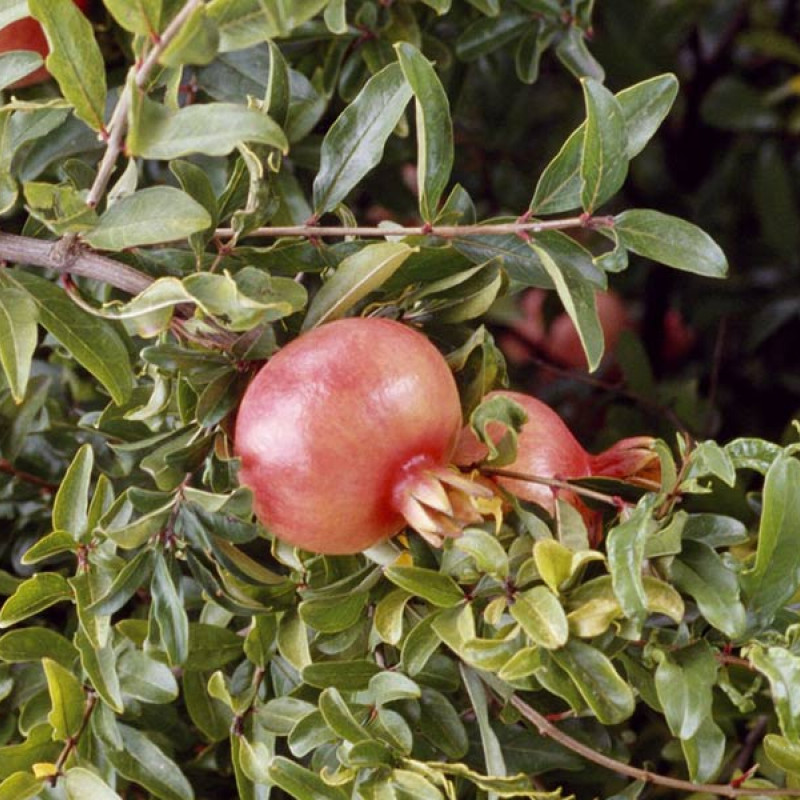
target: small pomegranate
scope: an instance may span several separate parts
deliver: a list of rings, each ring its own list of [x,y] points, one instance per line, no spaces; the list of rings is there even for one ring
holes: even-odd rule
[[[326,554],[358,553],[410,525],[432,541],[440,544],[442,536],[457,534],[465,522],[480,519],[468,498],[492,496],[491,490],[472,482],[449,465],[462,425],[460,402],[453,375],[439,351],[421,334],[400,323],[386,319],[354,318],[333,321],[305,334],[285,346],[259,371],[243,396],[235,427],[235,453],[241,458],[240,481],[253,491],[255,514],[273,535],[303,549]]]
[[[651,448],[652,438],[645,436],[624,439],[597,455],[590,454],[584,449],[558,414],[543,402],[529,395],[508,391],[491,392],[487,397],[505,396],[523,407],[528,417],[518,436],[516,461],[502,469],[536,478],[570,480],[591,477],[615,478],[649,488],[657,488],[660,477],[660,464],[656,454]],[[587,507],[577,494],[566,489],[554,489],[546,484],[496,475],[492,480],[518,498],[538,504],[553,515],[556,497],[568,502],[580,511],[587,523],[593,543],[600,539],[601,515]],[[486,457],[488,450],[469,427],[464,427],[453,460],[457,464],[465,467],[476,464]],[[489,434],[498,442],[503,435],[503,424],[494,423],[489,426]]]
[[[581,369],[587,369],[586,357],[575,325],[566,313],[562,312],[553,319],[549,326],[545,326],[543,308],[547,293],[540,289],[532,289],[523,294],[519,306],[523,316],[511,326],[517,341],[509,342],[511,350],[508,354],[513,363],[524,363],[528,357],[524,343],[532,345],[550,361],[562,367]],[[606,353],[613,354],[623,330],[634,330],[634,325],[623,299],[613,290],[595,292],[595,298],[598,316],[604,336]]]

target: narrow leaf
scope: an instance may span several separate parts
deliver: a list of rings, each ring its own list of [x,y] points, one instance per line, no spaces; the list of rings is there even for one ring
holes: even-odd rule
[[[53,727],[54,738],[62,741],[66,741],[77,733],[81,725],[84,711],[85,699],[82,684],[72,672],[51,659],[45,658],[42,663],[52,707],[47,719]]]
[[[725,277],[728,270],[727,260],[722,250],[710,236],[692,223],[654,210],[636,209],[622,212],[615,219],[614,229],[621,245],[642,256],[683,271],[715,278]]]
[[[800,484],[800,460],[783,455],[775,460],[767,473],[763,493],[763,508],[759,531],[755,563],[742,574],[742,584],[748,600],[748,610],[760,624],[769,624],[775,614],[795,593],[800,585],[800,549],[797,545],[797,532],[800,527],[800,494],[796,489]]]
[[[582,80],[587,116],[581,155],[581,196],[583,209],[590,214],[620,189],[627,175],[628,168],[627,139],[624,116],[620,104],[609,90],[592,78]]]
[[[87,513],[89,492],[94,459],[94,455],[91,445],[85,444],[79,448],[60,485],[53,504],[52,521],[54,530],[68,532],[76,540],[87,532],[88,517]]]
[[[21,403],[25,395],[33,357],[37,342],[37,308],[33,300],[22,290],[10,287],[2,287],[0,291],[0,360],[15,402]]]
[[[130,154],[150,159],[169,160],[193,153],[215,156],[228,155],[237,145],[248,142],[270,145],[285,153],[288,149],[288,143],[282,130],[270,117],[258,110],[230,103],[207,103],[188,106],[175,110],[142,96],[139,102],[132,127],[127,139]]]
[[[403,113],[412,93],[399,64],[393,63],[381,70],[367,82],[351,104],[347,106],[327,132],[321,147],[319,171],[314,182],[313,193],[315,214],[319,215],[336,207],[371,169],[380,162],[385,144]]]
[[[0,628],[5,628],[37,614],[55,604],[63,601],[72,599],[72,592],[65,578],[57,573],[45,572],[34,575],[19,585],[13,595],[7,599],[0,611]]]
[[[418,154],[417,174],[421,216],[430,223],[435,219],[440,200],[449,180],[454,158],[453,131],[448,98],[432,64],[412,44],[402,43],[395,46],[403,73],[415,96],[416,125]]]
[[[73,2],[54,3],[50,0],[29,0],[28,4],[31,15],[41,23],[47,38],[50,52],[46,60],[47,69],[57,81],[64,96],[74,107],[77,116],[95,130],[104,131],[104,119],[106,96],[106,74],[103,56],[95,39],[91,23]]]
[[[331,277],[316,294],[313,300],[303,323],[303,330],[307,330],[323,323],[340,317],[367,295],[378,288],[394,274],[410,255],[418,250],[402,243],[384,242],[367,246],[344,259]]]
[[[120,199],[102,214],[98,226],[83,237],[94,248],[116,251],[143,245],[183,239],[210,226],[211,218],[206,209],[186,193],[172,187],[156,186],[135,192]]]
[[[36,304],[39,321],[70,353],[79,363],[100,381],[118,405],[124,403],[129,397],[133,387],[133,372],[128,351],[116,329],[108,323],[89,314],[75,305],[62,289],[42,277],[17,270],[3,270],[0,283],[24,289]]]
[[[590,371],[594,371],[601,362],[605,346],[603,330],[596,310],[595,287],[574,271],[565,268],[564,262],[556,263],[550,252],[531,240],[530,245],[555,285],[559,298],[576,329],[585,353]]]

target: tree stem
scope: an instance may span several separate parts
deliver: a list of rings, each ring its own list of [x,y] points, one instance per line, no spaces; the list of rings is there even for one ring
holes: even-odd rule
[[[593,217],[581,214],[581,216],[542,221],[530,221],[473,225],[434,226],[430,225],[414,226],[325,226],[311,225],[262,227],[247,233],[248,237],[292,237],[307,238],[342,237],[383,238],[393,236],[428,236],[447,239],[476,236],[518,234],[534,234],[552,230],[561,230],[578,228],[593,229],[613,227],[614,222],[613,217],[603,216]],[[234,236],[233,228],[220,228],[215,231],[216,236],[223,238]]]
[[[800,797],[800,789],[789,789],[779,788],[773,789],[738,787],[728,784],[696,784],[690,781],[670,777],[632,766],[607,756],[580,742],[562,731],[550,722],[545,717],[516,695],[512,695],[509,702],[520,714],[536,728],[540,735],[548,737],[589,761],[621,775],[650,784],[671,788],[684,792],[714,795],[733,798],[752,796]]]

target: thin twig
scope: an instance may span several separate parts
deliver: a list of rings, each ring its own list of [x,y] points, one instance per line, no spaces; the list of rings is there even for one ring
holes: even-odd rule
[[[585,215],[554,220],[488,224],[437,226],[428,225],[418,226],[324,226],[312,225],[264,227],[258,228],[248,233],[247,237],[291,237],[308,238],[341,237],[382,238],[398,236],[427,236],[446,239],[491,235],[520,234],[534,234],[546,231],[580,228],[585,229],[593,229],[613,227],[614,218],[606,216],[592,217]],[[217,237],[228,238],[234,235],[233,228],[219,228],[214,232]]]
[[[58,490],[59,485],[28,472],[18,469],[6,459],[0,459],[0,472],[7,474],[21,481],[29,483],[49,492],[53,493]]]
[[[800,789],[778,788],[774,789],[739,787],[728,784],[700,784],[659,774],[624,763],[598,752],[589,746],[573,738],[548,721],[545,717],[516,695],[512,695],[509,702],[520,714],[534,726],[541,735],[549,738],[591,762],[621,775],[647,783],[691,793],[717,795],[732,798],[752,796],[800,797]]]
[[[122,149],[123,140],[127,127],[127,120],[131,102],[132,86],[127,82],[122,91],[108,126],[109,133],[106,150],[100,163],[96,177],[88,193],[86,203],[91,207],[96,207],[104,193],[115,167],[118,156]],[[202,5],[203,0],[189,0],[173,19],[155,43],[139,66],[135,68],[134,84],[138,90],[144,87],[166,46],[174,39],[195,9]]]
[[[67,739],[64,746],[55,763],[55,772],[50,780],[52,786],[55,786],[58,779],[63,773],[62,771],[65,764],[70,755],[77,747],[83,734],[87,727],[97,702],[97,696],[94,691],[89,690],[86,695],[86,699],[83,714],[80,725],[77,731]]]
[[[495,468],[488,466],[481,466],[480,472],[488,475],[501,477],[548,486],[557,489],[561,489],[619,508],[621,504],[629,505],[617,497],[579,486],[564,480],[533,475],[503,468]]]

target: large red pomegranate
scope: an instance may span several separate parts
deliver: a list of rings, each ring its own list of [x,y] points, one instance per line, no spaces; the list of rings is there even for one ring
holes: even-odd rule
[[[460,402],[454,378],[442,355],[423,335],[396,321],[371,318],[352,318],[332,322],[299,337],[283,348],[261,369],[247,389],[238,412],[235,433],[235,452],[241,458],[240,481],[253,491],[255,513],[270,532],[293,545],[318,553],[341,554],[358,552],[398,533],[408,523],[432,539],[459,532],[453,516],[471,517],[462,492],[491,495],[488,489],[472,484],[448,465],[462,426]]]
[[[659,459],[652,448],[652,438],[645,436],[623,439],[598,455],[592,455],[584,449],[558,414],[543,402],[532,396],[512,391],[497,391],[486,396],[505,396],[522,406],[528,417],[518,436],[516,461],[502,469],[534,478],[526,480],[497,475],[492,479],[513,495],[537,504],[553,514],[557,497],[570,503],[582,513],[594,542],[599,539],[600,514],[588,508],[576,493],[566,489],[555,489],[534,479],[556,479],[564,481],[592,477],[606,477],[624,480],[649,488],[656,488],[660,475]],[[478,440],[469,426],[463,429],[453,461],[462,466],[475,465],[487,456],[488,448]],[[496,442],[504,435],[502,423],[490,423],[489,433]]]

